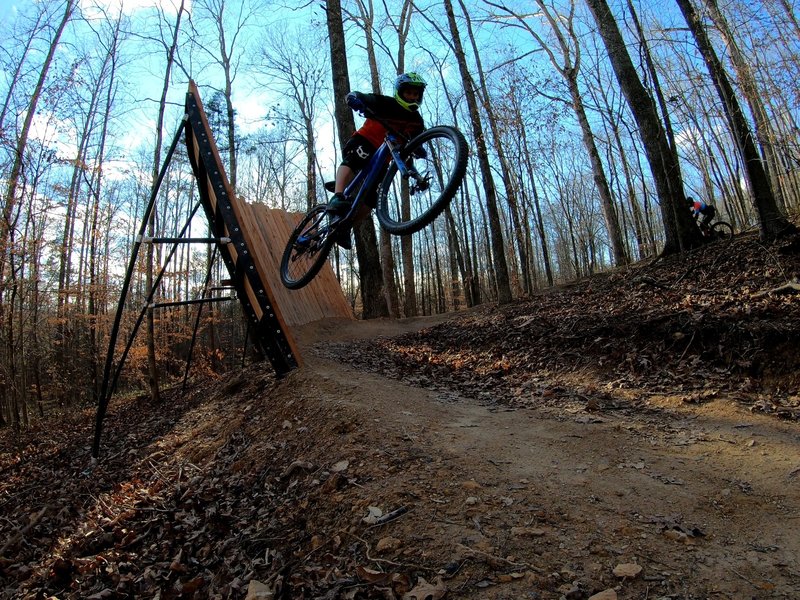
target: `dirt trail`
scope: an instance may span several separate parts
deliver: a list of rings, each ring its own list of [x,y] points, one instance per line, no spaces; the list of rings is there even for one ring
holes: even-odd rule
[[[746,411],[724,397],[697,406],[653,395],[646,410],[594,410],[593,398],[585,397],[586,405],[569,409],[500,407],[448,392],[417,388],[342,364],[325,351],[328,343],[402,333],[436,323],[437,318],[400,321],[320,322],[300,331],[305,366],[279,386],[276,397],[288,399],[299,389],[321,406],[332,402],[349,423],[340,454],[346,455],[354,438],[380,458],[349,457],[361,466],[360,478],[370,481],[358,489],[362,504],[378,505],[399,499],[413,509],[377,535],[394,539],[383,559],[403,565],[404,555],[431,564],[462,565],[453,578],[442,581],[457,598],[583,598],[613,587],[621,598],[800,598],[800,432],[796,425]],[[613,569],[635,563],[643,569],[631,577],[616,576]],[[297,414],[299,421],[313,420],[313,414]],[[395,457],[386,470],[385,457]]]

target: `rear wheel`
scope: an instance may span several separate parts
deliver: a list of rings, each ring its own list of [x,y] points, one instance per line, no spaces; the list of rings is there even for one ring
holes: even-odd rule
[[[730,240],[733,236],[733,227],[729,223],[719,221],[712,224],[711,229],[714,239],[719,240]]]
[[[468,156],[468,146],[464,137],[457,129],[447,126],[438,126],[424,131],[409,142],[403,150],[403,156],[412,171],[410,177],[404,178],[393,161],[390,165],[379,189],[376,211],[377,218],[385,230],[394,235],[408,235],[417,232],[432,222],[448,205],[455,195],[466,172]]]
[[[304,287],[317,275],[327,258],[334,242],[333,230],[329,223],[329,217],[324,204],[313,207],[303,218],[292,233],[288,241],[283,254],[280,267],[280,274],[281,280],[285,287],[295,290]]]

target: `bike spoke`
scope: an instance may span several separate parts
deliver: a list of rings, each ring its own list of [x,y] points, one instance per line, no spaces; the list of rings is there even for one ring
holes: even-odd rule
[[[331,242],[329,238],[331,234],[331,227],[328,223],[328,219],[324,206],[317,206],[310,210],[292,234],[283,255],[280,272],[282,283],[291,289],[298,289],[306,285],[311,281],[327,258]]]
[[[383,225],[392,233],[413,233],[428,224],[439,215],[455,193],[455,189],[462,179],[466,164],[466,143],[462,141],[460,134],[453,133],[447,128],[435,128],[424,133],[409,144],[408,152],[413,156],[407,159],[410,169],[409,178],[404,178],[398,171],[391,169],[383,184],[379,207]]]

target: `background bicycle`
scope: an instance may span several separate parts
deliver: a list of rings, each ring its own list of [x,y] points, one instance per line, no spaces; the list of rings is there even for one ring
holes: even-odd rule
[[[731,224],[721,221],[717,221],[710,224],[710,225],[697,223],[705,239],[710,242],[717,241],[730,240],[733,236],[733,228]]]

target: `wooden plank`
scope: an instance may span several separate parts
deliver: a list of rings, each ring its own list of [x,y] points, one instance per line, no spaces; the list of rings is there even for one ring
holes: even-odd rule
[[[220,208],[230,209],[240,230],[244,243],[239,247],[235,244],[229,244],[220,250],[226,252],[235,265],[242,254],[246,254],[256,271],[258,283],[269,300],[268,309],[273,312],[285,333],[292,350],[297,357],[294,341],[288,331],[288,327],[300,325],[326,317],[353,318],[353,313],[328,262],[312,282],[301,290],[289,290],[281,284],[279,274],[280,262],[286,241],[302,215],[269,208],[262,204],[250,204],[233,194],[226,176],[218,150],[213,141],[195,84],[190,81],[190,91],[196,98],[210,144],[217,175],[222,179],[223,189],[215,190],[208,179],[204,182],[214,214],[220,214]],[[242,282],[246,297],[256,313],[255,317],[260,321],[264,316],[258,300],[258,295],[245,276]],[[197,140],[193,140],[194,154],[198,163],[200,149]],[[224,230],[223,234],[230,235],[225,223],[219,224]],[[225,203],[224,207],[218,206],[219,201]]]
[[[216,212],[219,199],[208,176],[206,176],[205,180],[198,183],[206,188],[210,205],[213,212]],[[255,312],[256,319],[260,319],[263,314],[249,282],[245,279],[243,282],[248,298]],[[238,259],[238,253],[235,246],[229,244],[220,250],[228,253],[234,264]],[[195,138],[192,138],[192,145],[193,153],[197,162],[202,162],[201,151],[199,144]],[[231,236],[226,223],[222,222],[213,225],[221,225],[223,230],[219,233],[223,236]],[[215,232],[218,232],[218,228],[214,227]],[[219,160],[218,155],[215,160]]]
[[[253,251],[259,255],[265,271],[263,277],[272,279],[274,288],[275,302],[280,304],[285,318],[290,325],[301,324],[302,319],[298,312],[298,306],[288,301],[282,285],[276,276],[277,268],[269,253],[269,246],[264,236],[263,224],[254,210],[254,206],[247,204],[246,209],[249,215],[250,225],[248,233]]]
[[[279,209],[272,209],[260,204],[249,205],[251,210],[251,220],[258,223],[258,241],[260,258],[271,264],[271,273],[267,276],[278,281],[275,285],[275,293],[287,313],[287,321],[294,325],[300,325],[327,317],[333,317],[353,319],[353,314],[329,263],[325,265],[314,280],[299,290],[288,290],[279,281],[280,263],[286,241],[296,225],[303,215],[298,213],[291,214]],[[288,316],[287,307],[292,307],[292,317]],[[282,289],[277,289],[278,284]]]

